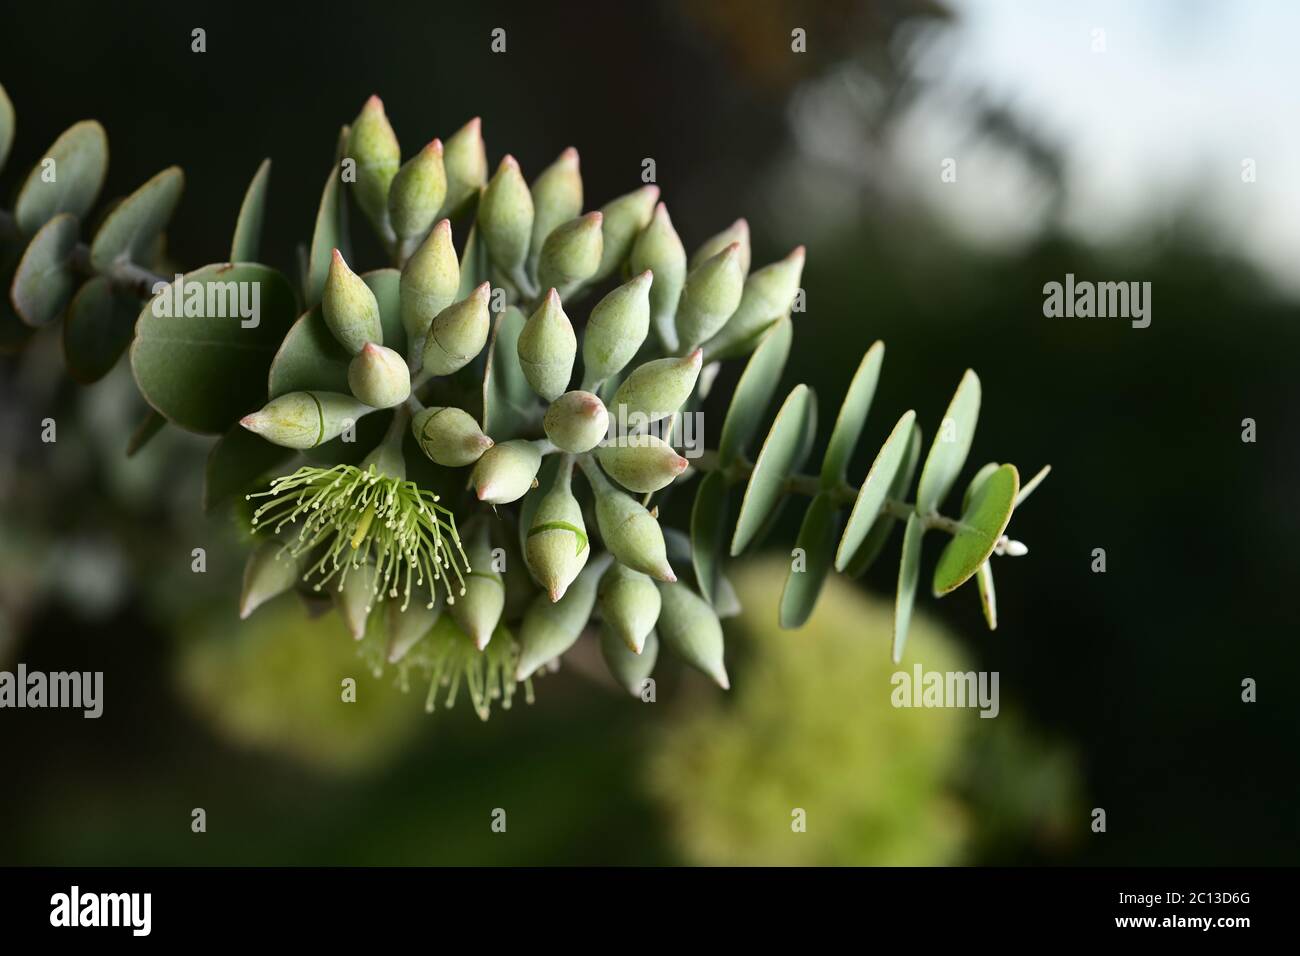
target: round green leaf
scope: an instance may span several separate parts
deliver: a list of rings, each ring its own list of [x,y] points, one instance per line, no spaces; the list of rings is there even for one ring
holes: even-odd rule
[[[15,113],[11,102],[2,84],[0,84],[0,170],[2,170],[8,157],[13,142],[15,126]]]
[[[330,332],[318,303],[297,319],[289,330],[274,357],[269,370],[268,393],[272,399],[293,391],[316,390],[350,393],[347,371],[351,357]],[[361,277],[375,295],[379,306],[384,345],[402,354],[406,349],[406,337],[398,304],[400,271],[389,268],[364,273]]]
[[[128,261],[143,264],[151,263],[158,237],[163,233],[174,212],[184,187],[184,175],[180,168],[173,166],[160,172],[115,207],[100,226],[91,245],[90,258],[95,270],[106,271],[117,261]]]
[[[835,569],[843,572],[874,526],[899,473],[907,458],[915,427],[915,411],[909,409],[898,421],[878,453],[859,490],[835,556]]]
[[[962,514],[967,512],[972,498],[982,485],[998,468],[998,462],[987,463],[978,470],[969,483],[963,495],[962,508]]]
[[[181,284],[172,283],[145,305],[137,320],[131,351],[131,366],[140,391],[153,408],[180,427],[203,433],[222,433],[238,418],[261,407],[267,399],[265,375],[297,309],[289,282],[275,269],[251,263],[207,265],[182,277]],[[236,298],[251,306],[254,293],[258,296],[256,321],[241,318]],[[180,293],[181,315],[173,317],[177,304],[174,297]]]
[[[54,216],[66,212],[81,220],[92,208],[104,181],[108,162],[108,146],[105,131],[97,121],[87,120],[75,124],[59,136],[31,171],[19,193],[14,208],[14,215],[19,228],[25,235],[32,235]]]
[[[850,559],[844,572],[854,577],[860,576],[871,566],[882,551],[898,519],[893,514],[881,511],[866,537]],[[905,462],[898,472],[889,490],[889,496],[897,500],[902,500],[915,474],[922,447],[921,427],[913,425]]]
[[[791,569],[787,576],[781,597],[779,611],[779,623],[782,628],[791,629],[802,627],[811,614],[832,563],[838,520],[838,510],[830,493],[824,492],[814,497],[807,510],[796,541],[796,551],[802,551],[802,571],[796,563],[801,556],[794,556]]]
[[[711,604],[715,603],[715,590],[725,543],[727,518],[729,513],[729,492],[727,480],[721,471],[711,471],[704,476],[697,489],[690,518],[691,558],[700,594]]]
[[[928,514],[936,510],[952,488],[968,455],[978,417],[981,394],[979,379],[972,370],[967,369],[952,399],[923,466],[917,493],[916,507],[919,514]]]
[[[1019,475],[1015,466],[1008,464],[999,467],[981,483],[971,498],[969,509],[964,510],[961,520],[963,529],[955,535],[942,552],[933,578],[933,592],[937,597],[947,594],[969,580],[990,557],[997,542],[1009,522],[1019,488]]]
[[[810,420],[815,422],[815,396],[806,385],[800,384],[790,392],[778,413],[759,453],[745,491],[730,548],[731,556],[739,555],[755,538],[769,515],[785,493],[785,481],[798,466],[801,453],[806,449],[805,438]]]
[[[206,462],[203,503],[204,510],[209,512],[223,503],[249,491],[264,477],[281,467],[296,455],[293,450],[272,444],[236,423],[214,443]]]
[[[265,206],[271,166],[269,157],[260,164],[245,194],[237,219],[230,256],[232,262],[258,262],[265,214]]]
[[[828,489],[835,487],[845,479],[849,462],[860,436],[878,384],[884,353],[884,342],[876,341],[865,354],[851,382],[839,411],[823,461],[821,476],[822,487]]]
[[[901,661],[912,614],[919,577],[922,539],[925,532],[924,520],[918,515],[913,513],[908,518],[905,528],[896,595],[892,657],[895,664]]]
[[[778,320],[765,334],[748,361],[736,387],[724,420],[718,452],[720,463],[725,466],[735,461],[743,454],[757,429],[776,390],[791,347],[792,325],[790,318],[786,316]]]
[[[76,287],[77,280],[73,267],[73,254],[78,242],[78,220],[70,214],[64,213],[55,216],[43,225],[32,239],[16,269],[10,292],[11,301],[19,317],[33,327],[42,326],[56,318],[63,310]]]
[[[64,353],[69,372],[76,381],[86,385],[97,381],[110,371],[131,342],[139,304],[134,297],[114,290],[107,277],[97,276],[84,284],[70,302],[62,329]]]
[[[332,251],[337,247],[346,259],[350,258],[348,231],[347,209],[341,186],[340,164],[351,129],[345,125],[340,132],[335,159],[323,188],[315,222],[306,271],[304,292],[307,305],[314,307],[320,303],[332,258]]]
[[[511,306],[496,318],[488,347],[488,359],[484,364],[482,429],[497,442],[518,437],[532,418],[536,399],[524,375],[518,356],[518,340],[527,319],[517,307]]]

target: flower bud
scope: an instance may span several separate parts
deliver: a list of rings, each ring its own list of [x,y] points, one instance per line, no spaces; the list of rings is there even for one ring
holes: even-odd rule
[[[660,614],[661,598],[658,588],[649,576],[615,562],[602,578],[598,592],[599,607],[607,629],[615,635],[623,646],[635,654],[642,654],[647,640],[651,635]]]
[[[457,407],[430,407],[419,412],[411,422],[412,432],[420,448],[432,462],[445,467],[462,467],[476,462],[487,449],[493,446],[493,440],[483,433],[477,421],[468,413]]]
[[[506,273],[515,273],[524,262],[528,250],[534,218],[534,210],[531,194],[515,159],[507,154],[480,199],[477,222],[479,235],[496,265]]]
[[[492,445],[478,460],[471,474],[470,483],[479,499],[490,504],[505,504],[522,498],[532,487],[541,462],[541,453],[533,443],[526,440],[517,439]]]
[[[611,404],[611,409],[623,422],[641,414],[651,423],[678,410],[691,394],[701,369],[702,351],[696,348],[689,356],[673,357],[647,362],[636,368],[619,387]]]
[[[390,185],[400,166],[400,145],[385,114],[382,102],[378,96],[371,96],[351,126],[346,154],[356,162],[356,176],[354,194],[361,209],[381,233],[386,232],[387,202]]]
[[[573,454],[579,454],[589,451],[605,438],[608,431],[609,418],[607,410],[599,398],[591,392],[575,390],[565,393],[551,403],[544,417],[543,426],[548,439],[561,450]]]
[[[593,276],[600,264],[603,247],[602,228],[603,214],[597,211],[570,220],[552,230],[543,244],[538,262],[538,278],[542,288],[554,287],[568,291]]]
[[[641,504],[626,494],[614,488],[606,482],[604,486],[596,490],[596,512],[599,531],[607,548],[619,562],[661,581],[675,581],[676,577],[668,562],[663,534],[659,524]]]
[[[433,223],[445,197],[447,184],[443,158],[443,147],[440,140],[435,139],[402,166],[391,182],[388,197],[389,219],[398,238],[406,239],[423,235]]]
[[[383,344],[382,327],[378,302],[373,292],[363,279],[351,270],[338,250],[335,249],[323,290],[322,309],[324,320],[335,337],[350,355],[356,355],[369,342]]]
[[[654,278],[650,293],[651,321],[664,347],[670,351],[676,351],[677,345],[674,320],[687,269],[687,257],[681,241],[672,225],[665,204],[659,203],[650,222],[637,238],[632,248],[629,264],[633,274],[651,270]]]
[[[624,488],[635,493],[646,494],[656,491],[670,484],[689,464],[688,460],[676,453],[671,446],[654,435],[646,433],[618,438],[615,443],[599,446],[597,456],[606,473]]]
[[[612,290],[592,309],[583,336],[584,379],[590,383],[598,383],[621,371],[635,355],[644,341],[648,331],[650,314],[650,293],[654,278],[651,272],[645,271],[630,281]]]
[[[552,602],[547,594],[537,595],[525,614],[519,630],[520,651],[515,674],[515,681],[526,680],[542,666],[567,651],[581,634],[589,619],[595,603],[597,584],[607,565],[606,559],[591,562],[578,576],[559,601]]]
[[[634,242],[639,233],[649,224],[660,193],[658,186],[648,185],[611,201],[601,208],[603,217],[602,230],[602,254],[601,261],[593,280],[598,281],[612,275],[629,256]]]
[[[680,344],[688,348],[694,348],[721,330],[736,309],[741,299],[745,278],[740,259],[740,244],[732,243],[696,268],[687,277],[676,316],[676,324]]]
[[[706,601],[684,585],[675,583],[660,584],[662,605],[655,631],[663,643],[687,663],[709,676],[723,689],[729,689],[729,680],[725,669],[723,635],[720,623],[713,609]]]
[[[377,571],[373,564],[366,563],[358,566],[346,567],[346,575],[342,576],[335,593],[335,598],[340,614],[354,639],[361,640],[365,635],[375,589]]]
[[[576,149],[570,147],[563,152],[557,160],[541,173],[531,188],[534,213],[528,259],[529,272],[534,272],[545,240],[556,227],[580,215],[583,201],[583,189],[579,166],[579,158]]]
[[[805,258],[805,247],[799,246],[783,259],[755,271],[746,280],[739,305],[726,324],[707,345],[710,360],[730,358],[745,354],[754,346],[761,335],[774,321],[787,313],[798,291]]]
[[[338,437],[346,428],[373,409],[349,395],[319,391],[299,391],[279,396],[257,412],[246,416],[239,421],[241,426],[274,444],[295,449],[311,448]]]
[[[715,256],[733,243],[739,244],[739,259],[742,273],[747,275],[751,262],[751,249],[749,225],[744,218],[740,218],[726,229],[704,241],[697,249],[690,259],[689,270],[693,271],[706,261]]]
[[[518,338],[517,351],[520,364],[525,377],[535,392],[548,401],[553,401],[566,391],[571,377],[577,349],[576,337],[571,323],[564,311],[556,290],[552,288],[538,308],[526,322]]]
[[[387,606],[387,617],[389,640],[386,652],[387,663],[396,664],[404,658],[411,648],[429,633],[441,614],[441,605],[429,609],[423,601],[411,601],[404,612],[401,601],[388,601]],[[437,595],[441,599],[441,591]]]
[[[476,116],[449,138],[444,147],[443,160],[447,183],[443,209],[449,214],[457,209],[487,182],[487,157],[481,133],[481,120]]]
[[[634,697],[641,697],[646,687],[646,681],[651,675],[657,661],[659,642],[653,631],[646,639],[643,651],[638,654],[629,650],[609,626],[605,625],[601,630],[601,651],[610,674],[621,687]]]
[[[490,323],[489,305],[490,297],[490,284],[484,281],[468,297],[445,308],[434,319],[423,352],[423,370],[431,375],[442,376],[454,373],[474,359],[486,344]]]
[[[485,524],[469,540],[466,550],[470,571],[465,575],[465,593],[448,601],[448,611],[464,633],[471,638],[480,651],[487,647],[502,615],[505,601],[504,583],[500,574],[493,569],[491,544]]]
[[[552,602],[559,600],[587,562],[591,552],[580,506],[573,494],[567,481],[557,483],[543,498],[535,514],[525,542],[525,555],[528,565]]]
[[[411,393],[411,382],[409,369],[404,359],[396,351],[370,342],[366,344],[360,353],[351,360],[347,374],[350,391],[357,399],[374,408],[390,408],[404,402]]]
[[[262,604],[293,588],[298,581],[300,570],[299,561],[290,555],[280,541],[268,540],[260,543],[249,555],[244,571],[239,614],[241,619],[246,619]]]
[[[435,317],[457,299],[460,285],[460,270],[449,220],[444,219],[437,223],[403,267],[399,286],[401,319],[409,340],[411,355],[422,355],[424,343]]]

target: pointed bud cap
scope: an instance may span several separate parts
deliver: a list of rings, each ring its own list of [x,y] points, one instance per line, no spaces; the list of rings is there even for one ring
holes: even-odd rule
[[[487,181],[488,166],[485,147],[481,133],[481,121],[479,117],[474,117],[446,141],[444,149],[443,159],[447,182],[447,187],[444,208],[449,213],[458,209],[471,195],[476,194]]]
[[[353,188],[358,203],[377,230],[383,233],[387,220],[387,201],[390,185],[400,166],[400,145],[385,113],[382,101],[376,96],[370,96],[351,126],[345,154],[356,162],[356,178]]]
[[[722,629],[717,616],[709,604],[683,584],[662,584],[660,588],[662,603],[656,631],[662,643],[689,664],[708,676],[724,689],[729,689],[729,682],[724,663],[724,646]]]
[[[566,391],[571,378],[577,350],[576,334],[556,291],[553,287],[520,332],[517,345],[518,358],[524,375],[535,392],[548,401],[553,401]]]
[[[490,285],[484,281],[467,298],[446,308],[434,318],[429,335],[425,342],[423,354],[423,370],[431,375],[444,376],[459,370],[475,358],[486,344],[490,326]]]
[[[355,640],[361,640],[365,635],[369,616],[373,608],[374,594],[377,574],[374,565],[368,563],[358,566],[346,566],[346,572],[334,593],[336,603],[343,619],[350,633]],[[343,559],[350,562],[350,556]]]
[[[689,264],[689,270],[693,271],[706,261],[734,243],[738,245],[742,273],[748,274],[751,262],[750,230],[747,220],[739,218],[730,226],[702,243],[691,258]]]
[[[349,364],[347,376],[350,390],[357,399],[374,408],[391,408],[405,401],[411,392],[411,380],[408,366],[399,354],[391,349],[368,342]]]
[[[662,530],[653,516],[638,502],[623,492],[609,486],[596,491],[596,509],[598,528],[606,547],[619,562],[661,581],[675,581],[676,577],[668,561]]]
[[[617,636],[622,644],[634,654],[642,654],[647,639],[653,630],[660,614],[661,598],[658,588],[649,576],[615,562],[603,578],[599,587],[598,600],[602,616],[608,629]]]
[[[448,602],[448,610],[452,617],[480,651],[487,647],[501,619],[505,604],[505,589],[501,575],[493,569],[491,542],[485,524],[472,536],[466,550],[471,572],[465,576],[465,593]]]
[[[545,240],[556,227],[580,215],[583,201],[583,189],[577,150],[570,147],[539,175],[531,187],[534,215],[528,258],[530,271],[534,271]]]
[[[638,367],[625,379],[616,392],[610,410],[620,422],[633,427],[638,423],[632,418],[643,416],[650,423],[675,412],[683,405],[694,389],[702,364],[702,351],[697,349],[684,357],[673,357],[650,361]]]
[[[456,301],[460,286],[460,269],[449,220],[443,219],[437,223],[403,267],[399,287],[401,319],[411,345],[411,354],[420,354],[435,316]]]
[[[788,313],[799,290],[805,258],[805,247],[799,246],[783,259],[755,271],[746,279],[740,303],[731,317],[706,347],[710,360],[730,358],[745,354],[753,348],[762,334],[775,320]]]
[[[589,451],[601,442],[607,435],[609,422],[608,411],[597,395],[587,391],[576,390],[565,393],[551,403],[544,417],[543,426],[549,440],[563,451],[573,454],[580,454]]]
[[[373,409],[351,396],[338,393],[315,391],[287,393],[271,401],[259,411],[240,419],[240,425],[274,444],[295,449],[311,448],[338,437],[347,428]]]
[[[562,289],[571,289],[593,276],[599,266],[603,248],[602,224],[604,215],[597,211],[570,220],[554,229],[548,236],[543,244],[538,262],[538,278],[543,287],[553,286]]]
[[[403,612],[402,601],[394,600],[387,601],[387,620],[389,639],[385,656],[388,664],[395,664],[401,661],[413,647],[431,631],[441,613],[441,604],[436,602],[434,608],[429,608],[424,601],[412,599]],[[442,592],[437,591],[440,600]]]
[[[368,341],[382,345],[383,339],[379,306],[375,294],[364,280],[350,269],[339,251],[335,249],[326,279],[321,306],[325,323],[349,355],[357,355]]]
[[[552,602],[560,600],[587,562],[591,552],[581,509],[568,484],[564,482],[556,484],[540,502],[525,540],[525,557],[530,569]]]
[[[527,610],[519,629],[519,656],[514,676],[516,681],[524,681],[544,665],[557,658],[571,647],[582,633],[588,622],[595,603],[597,584],[606,567],[606,561],[600,560],[588,564],[569,587],[561,599],[552,603],[549,594],[539,594]]]
[[[514,158],[507,154],[481,196],[477,214],[478,234],[484,243],[493,262],[507,274],[513,273],[524,264],[531,236],[534,214],[531,193]]]
[[[522,498],[531,488],[541,463],[541,453],[532,442],[525,440],[512,440],[489,447],[478,460],[471,474],[470,483],[478,499],[490,504],[505,504]]]
[[[597,457],[605,472],[620,485],[630,491],[641,494],[648,494],[667,486],[690,464],[668,444],[652,434],[643,433],[630,436],[620,436],[610,443],[598,448]]]
[[[493,445],[493,440],[483,433],[477,421],[468,413],[458,407],[430,407],[419,412],[411,422],[412,432],[420,448],[434,463],[446,467],[461,467],[474,463]]]
[[[732,243],[694,269],[687,278],[678,308],[676,319],[679,341],[684,347],[694,348],[713,336],[724,327],[740,303],[745,281],[745,273],[741,266],[741,246],[737,243]]]
[[[652,327],[667,351],[675,351],[677,347],[675,324],[676,310],[687,272],[687,259],[684,247],[672,224],[665,205],[661,202],[656,206],[652,219],[635,241],[628,263],[633,273],[651,270],[654,278],[650,293]]]
[[[423,235],[432,224],[444,201],[447,185],[443,156],[443,146],[440,140],[435,139],[402,166],[392,180],[388,196],[389,219],[398,238],[406,239]]]
[[[607,294],[592,310],[583,334],[583,358],[585,379],[589,382],[600,382],[621,371],[636,354],[648,334],[650,319],[650,292],[654,279],[651,271],[646,271]]]
[[[614,274],[629,256],[637,236],[650,222],[660,194],[659,186],[648,185],[611,201],[601,208],[604,219],[602,225],[602,240],[603,244],[601,261],[593,280],[598,281]]]
[[[240,618],[245,619],[264,603],[294,587],[299,578],[299,564],[287,551],[280,541],[262,541],[250,554],[245,565],[240,601]]]

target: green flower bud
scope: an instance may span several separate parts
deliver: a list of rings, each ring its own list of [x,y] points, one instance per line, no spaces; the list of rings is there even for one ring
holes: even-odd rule
[[[692,271],[686,281],[676,315],[676,324],[680,344],[688,348],[694,348],[721,330],[740,303],[746,275],[741,267],[739,243],[733,243]]]
[[[447,182],[444,208],[448,214],[456,210],[472,195],[476,194],[487,181],[487,160],[485,147],[481,133],[481,121],[479,117],[474,117],[446,141],[444,148],[443,159]]]
[[[695,385],[701,368],[702,352],[697,348],[687,356],[666,358],[647,362],[636,368],[620,385],[611,404],[611,409],[621,422],[636,426],[632,416],[644,416],[650,423],[677,411],[690,395]]]
[[[539,256],[545,240],[556,227],[580,215],[583,201],[583,189],[579,166],[579,157],[576,149],[570,147],[564,151],[556,161],[541,173],[530,189],[535,213],[532,228],[528,259],[529,273],[535,273]]]
[[[360,640],[364,637],[375,591],[377,571],[374,565],[370,563],[346,567],[347,574],[341,577],[335,593],[336,605],[350,633],[355,640]]]
[[[566,391],[571,377],[577,349],[577,339],[571,323],[562,307],[560,297],[552,287],[541,305],[526,322],[518,337],[517,354],[525,377],[535,392],[548,401],[553,401]]]
[[[700,245],[690,259],[689,270],[693,271],[733,243],[738,243],[741,269],[742,273],[747,274],[751,263],[751,250],[749,225],[744,218],[739,218],[731,226],[706,240]]]
[[[676,310],[687,272],[687,259],[683,245],[672,224],[664,203],[659,203],[650,222],[634,242],[629,262],[632,272],[652,271],[654,279],[650,292],[651,320],[658,336],[667,351],[675,351],[677,347],[675,328]]]
[[[615,199],[600,208],[603,216],[602,231],[602,258],[593,281],[599,281],[613,274],[629,256],[637,236],[650,223],[660,192],[658,186],[649,185]]]
[[[620,563],[662,581],[675,581],[676,577],[668,562],[663,534],[658,522],[640,503],[616,488],[591,463],[583,463],[583,470],[595,493],[597,522],[601,537],[608,549]]]
[[[405,401],[411,391],[410,373],[406,363],[396,351],[373,343],[365,345],[360,353],[351,360],[348,369],[348,382],[352,395],[373,408],[390,408]]]
[[[500,574],[493,569],[491,544],[485,524],[472,537],[466,549],[470,571],[465,576],[465,589],[462,596],[448,600],[448,611],[459,626],[473,641],[480,651],[487,647],[501,618],[505,602],[504,583]]]
[[[479,237],[484,243],[493,262],[507,274],[515,274],[523,264],[527,254],[534,218],[534,210],[531,194],[515,159],[508,154],[503,159],[496,173],[488,184],[480,200],[477,220]]]
[[[436,224],[402,269],[399,291],[401,318],[409,340],[411,355],[422,355],[424,343],[435,317],[454,302],[459,294],[460,270],[449,220],[443,219]]]
[[[608,555],[589,564],[578,576],[560,600],[553,603],[547,594],[538,595],[526,612],[519,630],[520,654],[516,667],[515,681],[524,681],[544,665],[567,651],[579,637],[587,624],[594,606],[598,582],[608,563]]]
[[[592,309],[583,336],[583,356],[585,381],[596,384],[621,371],[635,355],[645,339],[649,328],[650,310],[650,293],[654,278],[652,272],[645,271],[625,284],[613,289]]]
[[[563,290],[565,294],[594,275],[600,263],[603,249],[602,227],[603,215],[597,211],[570,220],[552,230],[543,244],[538,262],[538,278],[542,288],[553,287]]]
[[[392,180],[388,195],[388,211],[393,230],[399,238],[406,239],[423,235],[433,223],[446,195],[447,182],[443,159],[443,146],[440,140],[435,139],[403,165]]]
[[[338,437],[346,428],[373,409],[349,395],[319,391],[300,391],[279,396],[257,412],[240,419],[240,425],[274,444],[295,449],[311,448]]]
[[[381,234],[387,232],[387,202],[390,186],[400,166],[400,145],[385,114],[383,104],[378,96],[371,96],[351,126],[346,154],[356,162],[355,196],[360,207]]]
[[[609,419],[607,410],[599,398],[591,392],[575,390],[565,393],[551,403],[544,417],[543,426],[549,440],[561,450],[573,454],[579,454],[589,451],[606,437]]]
[[[616,442],[598,447],[597,456],[606,473],[627,490],[642,494],[654,492],[668,485],[688,466],[689,462],[664,441],[651,434],[637,434],[619,438]]]
[[[462,368],[476,357],[486,344],[490,325],[489,303],[490,299],[490,285],[484,281],[466,298],[445,308],[434,319],[423,352],[423,371],[431,375],[440,376],[449,375]]]
[[[753,272],[746,280],[739,305],[727,323],[705,347],[710,361],[740,356],[751,350],[761,335],[772,323],[788,312],[798,290],[805,258],[805,248],[799,245],[785,258]]]
[[[430,610],[423,601],[412,601],[403,612],[400,601],[388,601],[387,606],[387,618],[389,638],[386,654],[386,659],[389,664],[396,664],[404,658],[411,648],[429,633],[441,614],[441,604]],[[440,600],[442,592],[437,592]]]
[[[383,344],[382,327],[378,302],[373,292],[363,279],[351,270],[338,250],[335,249],[324,287],[321,307],[325,322],[335,337],[350,355],[356,355],[369,342]]]
[[[533,486],[541,461],[541,452],[531,441],[517,439],[492,445],[478,460],[471,474],[470,483],[479,499],[490,504],[503,504],[515,501],[524,496]]]
[[[643,693],[646,679],[650,677],[657,660],[659,641],[654,633],[648,634],[642,653],[631,652],[607,624],[601,631],[601,650],[608,669],[618,684],[634,697],[640,697]]]
[[[476,462],[487,449],[493,446],[493,440],[483,433],[477,421],[468,413],[458,407],[430,407],[419,412],[412,421],[411,428],[418,445],[430,460],[439,465],[447,467],[462,467]]]
[[[710,677],[723,689],[729,689],[729,682],[724,663],[724,645],[721,625],[711,606],[683,584],[660,584],[662,604],[656,630],[661,642],[688,663]]]
[[[660,614],[661,597],[658,589],[650,577],[616,562],[602,578],[598,593],[599,605],[607,630],[616,636],[622,646],[638,655],[643,653],[647,640],[651,635]]]
[[[580,505],[572,493],[569,481],[557,482],[541,501],[533,518],[525,543],[525,554],[528,565],[552,602],[559,600],[585,565],[591,552]]]
[[[268,540],[260,543],[250,554],[245,567],[240,602],[240,618],[245,619],[264,603],[293,588],[299,579],[300,563],[287,552],[281,542]]]

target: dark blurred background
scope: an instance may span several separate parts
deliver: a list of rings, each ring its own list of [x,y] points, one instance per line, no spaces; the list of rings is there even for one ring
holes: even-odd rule
[[[999,630],[986,632],[971,588],[939,603],[922,594],[922,640],[955,662],[1000,672],[1004,720],[937,717],[911,748],[894,747],[930,715],[885,710],[831,675],[860,667],[887,678],[888,614],[898,542],[861,583],[836,585],[806,633],[778,632],[774,596],[780,569],[758,560],[740,574],[747,612],[727,629],[736,687],[729,699],[670,669],[651,708],[592,683],[581,659],[538,685],[538,701],[479,723],[467,706],[425,717],[420,699],[364,677],[360,710],[338,719],[338,675],[358,672],[342,625],[332,616],[312,624],[289,602],[241,626],[233,601],[242,560],[232,521],[199,513],[204,440],[169,432],[128,463],[121,452],[139,407],[125,369],[88,390],[65,380],[54,334],[0,360],[4,462],[0,463],[0,668],[105,670],[106,715],[0,710],[0,863],[1296,863],[1300,844],[1299,713],[1285,677],[1300,671],[1294,606],[1299,338],[1292,259],[1295,161],[1285,86],[1270,82],[1271,36],[1295,16],[1282,4],[1041,5],[1017,18],[1002,3],[729,3],[522,5],[10,5],[0,35],[0,77],[17,109],[18,137],[0,189],[8,197],[47,143],[75,119],[98,118],[113,152],[104,196],[123,195],[166,164],[185,168],[187,191],[168,235],[170,257],[187,268],[223,258],[246,182],[264,156],[274,160],[263,258],[288,272],[310,228],[339,129],[377,91],[408,153],[481,114],[491,165],[511,151],[530,178],[569,144],[580,150],[588,207],[634,188],[647,156],[688,249],[744,214],[752,226],[755,266],[807,244],[806,297],[783,387],[809,382],[821,400],[820,444],[862,352],[878,337],[889,345],[883,377],[852,471],[858,480],[900,412],[914,406],[929,437],[965,367],[979,371],[985,396],[970,466],[994,459],[1054,471],[1012,524],[1031,554],[998,564]],[[1152,283],[1153,322],[1044,318],[1042,286],[1065,277]],[[1196,92],[1229,74],[1264,101],[1247,108]],[[817,849],[790,842],[789,807],[808,806]],[[57,451],[36,440],[46,414],[60,420]],[[790,507],[773,542],[793,541],[800,510]],[[209,548],[209,574],[189,574],[190,548]],[[509,808],[509,838],[490,833],[487,814]],[[208,810],[208,834],[189,832],[190,807]],[[1258,157],[1259,181],[1241,182],[1243,157]],[[507,53],[489,51],[492,28],[507,29]],[[207,53],[190,52],[192,28],[206,29]],[[1089,830],[1093,807],[1106,809],[1107,833]],[[1258,702],[1241,702],[1242,679],[1258,681]],[[791,52],[793,28],[806,29],[807,53]],[[1242,419],[1256,419],[1258,441],[1242,443]],[[1093,548],[1106,549],[1107,573],[1092,573]],[[940,181],[944,159],[956,159],[957,182]]]

